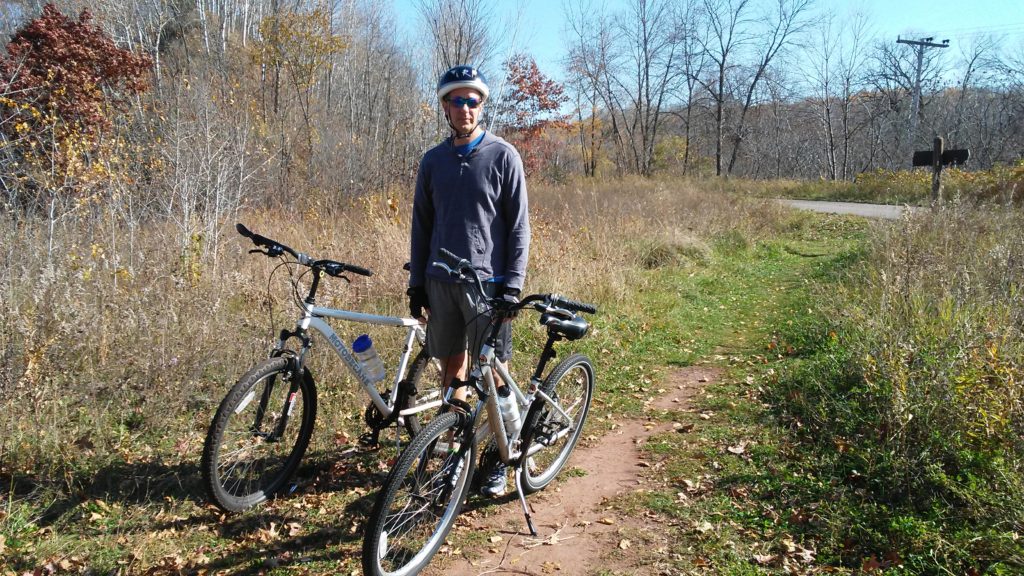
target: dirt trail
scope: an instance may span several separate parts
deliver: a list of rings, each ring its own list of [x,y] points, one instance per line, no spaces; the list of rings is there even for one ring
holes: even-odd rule
[[[608,499],[644,488],[643,470],[647,464],[641,460],[639,448],[650,436],[673,429],[673,422],[622,421],[607,434],[577,448],[567,467],[585,470],[585,476],[560,479],[543,491],[530,497],[538,537],[529,536],[519,499],[513,491],[498,507],[480,510],[478,497],[472,497],[456,528],[460,532],[480,532],[479,538],[456,538],[461,541],[471,541],[478,550],[469,551],[442,549],[426,572],[429,576],[498,574],[557,575],[588,575],[600,572],[643,575],[660,573],[649,558],[661,545],[652,546],[651,542],[664,541],[665,533],[649,517],[619,517],[607,504]],[[685,411],[696,392],[707,382],[716,379],[720,371],[714,368],[695,366],[675,371],[664,385],[664,392],[648,401],[651,410]],[[644,546],[633,545],[630,534],[644,534]],[[590,418],[601,416],[600,411],[592,409]]]

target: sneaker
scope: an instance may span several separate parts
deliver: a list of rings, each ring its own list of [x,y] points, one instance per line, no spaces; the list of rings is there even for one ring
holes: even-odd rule
[[[507,480],[506,476],[507,466],[503,463],[497,462],[494,466],[482,481],[480,488],[481,494],[491,497],[498,497],[505,494],[507,485]]]

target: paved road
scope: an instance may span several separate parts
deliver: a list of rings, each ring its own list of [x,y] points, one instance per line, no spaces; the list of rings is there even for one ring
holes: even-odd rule
[[[781,199],[780,202],[795,208],[820,212],[857,215],[869,218],[898,219],[903,215],[907,207],[903,206],[871,204],[846,202],[835,202]],[[909,208],[913,210],[918,208]]]

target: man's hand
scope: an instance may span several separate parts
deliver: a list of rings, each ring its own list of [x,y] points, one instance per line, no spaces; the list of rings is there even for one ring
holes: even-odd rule
[[[506,287],[503,291],[502,296],[502,300],[510,307],[519,303],[519,296],[521,293],[520,289]],[[516,310],[511,312],[507,315],[506,320],[510,320],[514,318],[518,315],[518,310]]]
[[[427,293],[424,286],[414,286],[407,289],[407,293],[409,300],[409,307],[411,316],[425,323],[424,309],[429,313],[429,303]]]

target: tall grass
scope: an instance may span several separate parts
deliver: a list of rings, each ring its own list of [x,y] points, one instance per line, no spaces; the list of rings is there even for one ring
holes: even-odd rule
[[[751,194],[762,196],[770,196],[828,201],[842,201],[893,204],[926,205],[931,204],[932,174],[931,168],[918,168],[911,170],[892,170],[880,169],[858,174],[853,181],[795,181],[777,180],[755,183],[741,183],[741,189]],[[997,165],[988,170],[976,171],[955,167],[944,169],[942,173],[943,199],[965,203],[994,203],[1020,206],[1024,193],[1024,161],[1009,165]]]
[[[47,221],[5,216],[0,219],[0,407],[7,416],[0,423],[0,477],[14,480],[17,490],[47,484],[64,490],[109,489],[130,492],[141,489],[148,479],[125,476],[123,465],[145,463],[146,474],[187,472],[197,459],[207,424],[226,389],[244,369],[266,354],[275,328],[286,327],[296,316],[286,272],[271,274],[277,262],[246,252],[251,246],[233,231],[235,220],[304,252],[373,268],[374,277],[326,282],[321,303],[385,314],[405,314],[403,262],[407,259],[410,193],[403,190],[387,195],[331,200],[312,193],[287,210],[242,209],[236,217],[199,228],[218,230],[215,238],[197,234],[182,239],[181,224],[171,221],[130,222],[122,213],[101,210],[51,227]],[[703,193],[695,186],[639,181],[585,182],[531,189],[533,240],[527,290],[554,291],[605,304],[628,298],[653,247],[685,253],[725,230],[751,236],[765,233],[782,214],[776,206]],[[313,449],[330,447],[362,431],[361,413],[365,400],[323,348],[316,348],[311,364],[322,391],[317,430]],[[387,363],[395,358],[394,334],[372,332]],[[341,336],[351,339],[358,333],[342,326]]]
[[[815,354],[779,382],[773,398],[804,437],[821,450],[831,476],[843,479],[854,506],[862,509],[851,536],[877,554],[894,548],[917,556],[921,566],[930,562],[967,569],[1013,558],[1024,566],[1017,538],[1024,529],[1024,217],[1019,210],[993,206],[977,209],[954,203],[934,212],[920,213],[891,227],[879,227],[870,242],[863,265],[857,267],[842,291],[832,295],[830,328],[814,320],[794,331]],[[885,507],[887,514],[868,513],[872,506]]]

